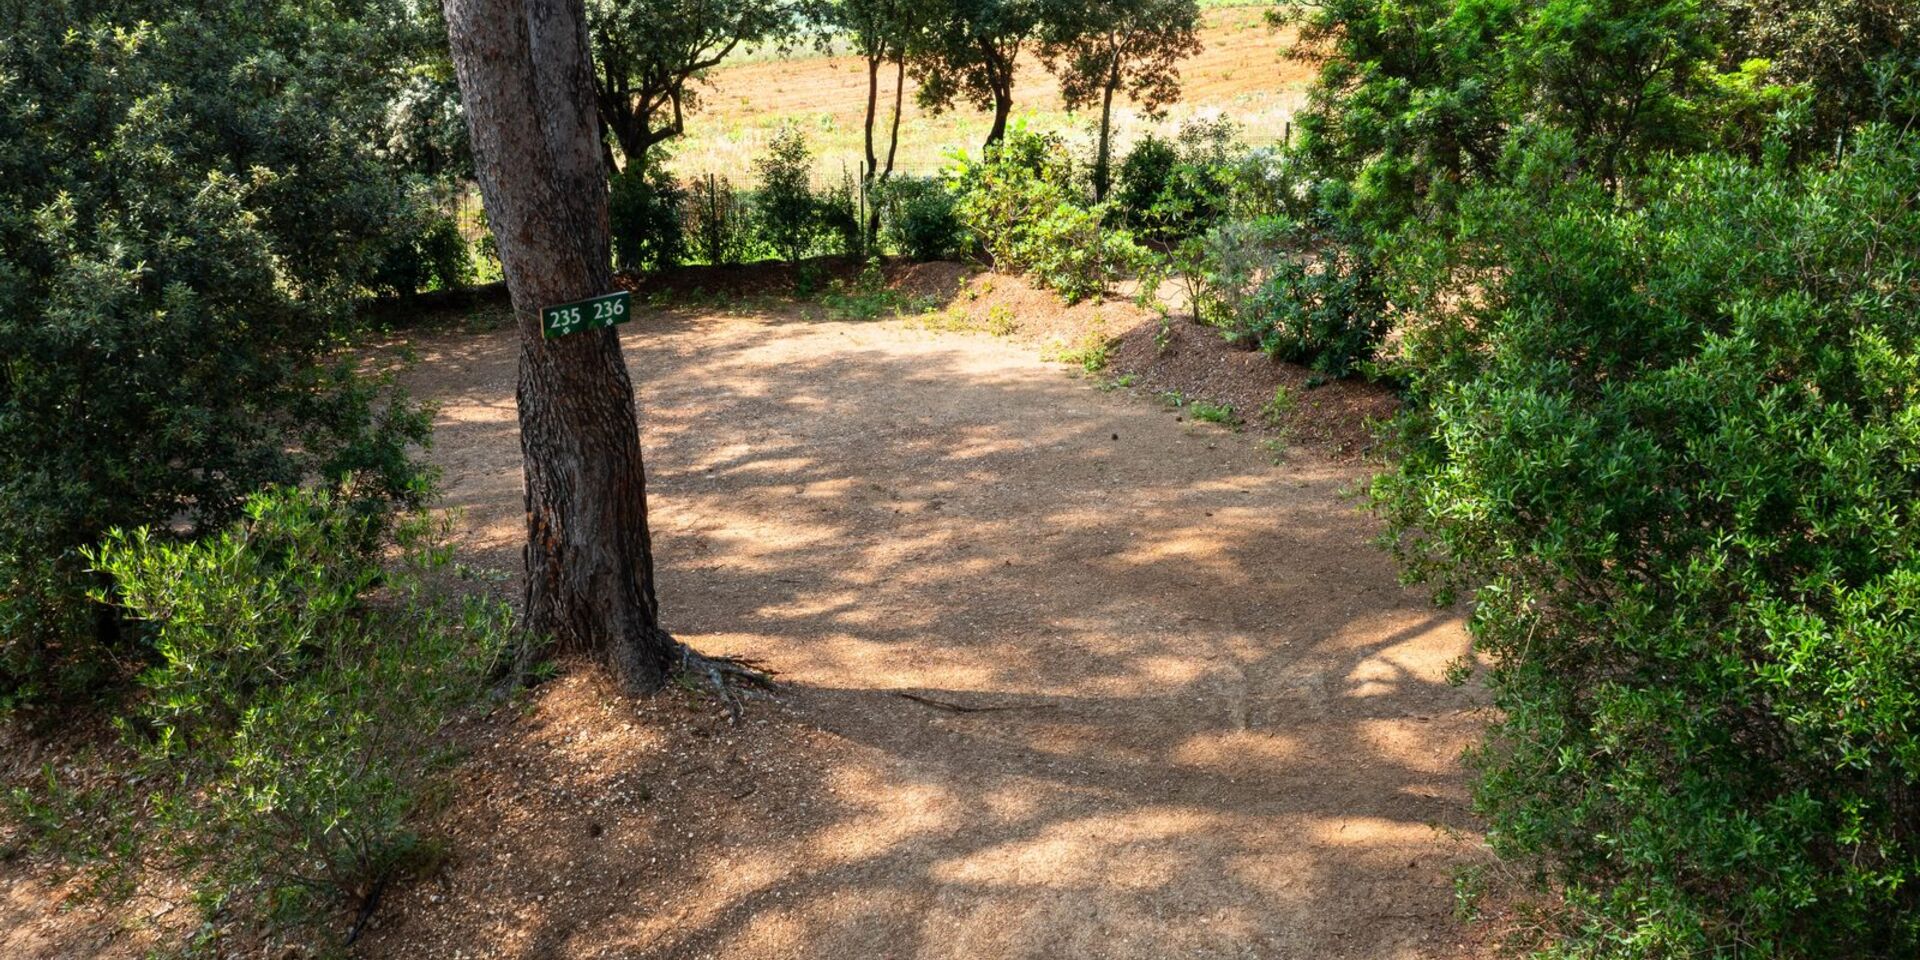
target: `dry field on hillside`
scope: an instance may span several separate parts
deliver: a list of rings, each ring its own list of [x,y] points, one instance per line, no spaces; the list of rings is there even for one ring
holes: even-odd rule
[[[800,123],[816,150],[818,176],[836,180],[843,171],[857,175],[862,156],[861,141],[865,94],[864,62],[854,57],[808,56],[743,62],[716,70],[702,91],[703,107],[688,120],[688,134],[672,144],[673,168],[686,177],[712,172],[743,181],[751,178],[751,164],[783,121]],[[1193,117],[1229,116],[1243,127],[1247,141],[1258,144],[1280,141],[1314,73],[1313,66],[1284,58],[1291,31],[1277,31],[1265,23],[1265,7],[1232,7],[1204,11],[1203,52],[1182,64],[1183,98],[1158,121],[1147,119],[1131,104],[1117,104],[1115,129],[1123,144],[1151,130],[1171,130]],[[977,148],[989,125],[987,114],[963,108],[938,116],[913,104],[913,81],[909,76],[897,169],[916,174],[936,173],[949,151]],[[1016,117],[1026,117],[1031,126],[1087,138],[1096,115],[1074,115],[1064,111],[1055,81],[1030,51],[1015,91]],[[893,77],[884,76],[883,102],[891,104]]]

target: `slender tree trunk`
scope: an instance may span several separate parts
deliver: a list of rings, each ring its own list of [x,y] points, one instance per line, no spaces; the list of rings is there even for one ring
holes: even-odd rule
[[[861,178],[870,184],[876,175],[878,163],[874,134],[877,117],[879,73],[882,57],[876,53],[871,53],[866,57],[868,85],[864,127],[865,167]]]
[[[881,180],[885,181],[894,169],[900,130],[903,103],[906,63],[906,55],[902,50],[896,57],[896,89],[886,162],[881,174]]]
[[[1105,200],[1110,184],[1110,137],[1112,104],[1119,78],[1117,65],[1110,74],[1104,87],[1102,109],[1093,181],[1096,203]]]
[[[888,181],[895,164],[899,139],[905,75],[905,58],[902,54],[896,61],[896,88],[889,134],[888,147],[884,164],[873,179],[875,183],[884,184]],[[871,242],[877,247],[881,223],[881,209],[878,196],[874,196],[874,191],[869,190],[869,195],[875,197],[869,206],[867,232]]]
[[[526,486],[525,623],[559,650],[598,658],[627,688],[645,691],[661,687],[677,660],[680,647],[658,626],[642,459],[633,392],[616,333],[608,328],[544,340],[538,315],[541,307],[612,291],[604,162],[597,146],[593,80],[581,0],[443,0],[480,185],[516,314],[521,348],[517,394]]]
[[[993,122],[984,145],[990,147],[999,143],[1004,139],[1012,106],[1011,90],[996,87],[994,93]]]
[[[879,69],[884,57],[884,44],[880,50],[869,52],[866,57],[868,87],[864,126],[865,165],[862,171],[862,189],[864,196],[870,199],[874,196],[873,186],[876,182],[878,162],[875,141],[879,88]],[[870,209],[864,225],[865,240],[870,254],[877,239],[879,224],[878,206],[869,202]]]
[[[602,120],[600,134],[598,138],[605,166],[606,174],[609,179],[621,172],[613,147],[614,137],[610,128]]]

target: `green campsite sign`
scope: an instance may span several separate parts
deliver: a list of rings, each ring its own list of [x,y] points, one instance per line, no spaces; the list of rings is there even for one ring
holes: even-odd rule
[[[632,315],[630,294],[625,290],[579,301],[546,307],[542,310],[543,333],[546,337],[553,338],[580,331],[602,328],[627,321]]]

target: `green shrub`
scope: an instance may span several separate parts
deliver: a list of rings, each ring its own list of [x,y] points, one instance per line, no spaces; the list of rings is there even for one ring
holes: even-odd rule
[[[739,195],[726,178],[709,173],[705,177],[695,179],[685,191],[684,229],[694,256],[708,264],[727,265],[741,263],[753,244],[753,227],[749,204]]]
[[[634,165],[612,177],[609,201],[609,213],[612,244],[619,269],[626,271],[658,270],[679,265],[685,259],[686,243],[682,217],[687,198],[681,185],[657,164],[663,159],[657,152],[651,159],[656,163],[646,170]]]
[[[796,262],[811,252],[819,236],[819,207],[811,187],[811,150],[802,131],[790,124],[783,125],[770,142],[767,153],[753,162],[761,183],[754,200],[755,220],[761,240],[789,263]]]
[[[981,160],[960,156],[949,173],[950,187],[956,197],[956,211],[962,224],[998,269],[1014,273],[1028,268],[1029,226],[1063,205],[1084,205],[1085,200],[1072,186],[1074,179],[1071,158],[1064,143],[1055,135],[1033,133],[1018,123],[1002,143],[989,148]]]
[[[1127,224],[1158,241],[1171,245],[1204,232],[1228,213],[1238,163],[1248,152],[1238,144],[1238,126],[1223,118],[1215,121],[1191,120],[1183,125],[1172,143],[1149,135],[1136,144],[1122,163],[1117,198],[1118,210]]]
[[[1106,206],[1083,207],[1070,202],[1063,202],[1025,226],[1018,255],[1038,283],[1060,294],[1070,304],[1103,294],[1120,276],[1149,262],[1150,257],[1127,230],[1106,226]]]
[[[1073,165],[1063,143],[1056,137],[1016,128],[980,162],[963,158],[951,176],[959,219],[993,260],[996,269],[1031,272],[1037,281],[1073,302],[1102,293],[1118,275],[1147,262],[1147,255],[1127,230],[1107,227],[1110,205],[1090,205],[1074,187]]]
[[[871,240],[868,236],[868,198],[863,185],[856,182],[850,174],[844,172],[840,180],[817,198],[817,232],[826,240],[834,254],[856,261],[865,261],[871,252]]]
[[[1920,137],[1883,128],[1858,132],[1830,168],[1796,172],[1775,164],[1709,156],[1675,164],[1620,195],[1590,180],[1553,176],[1549,190],[1474,193],[1463,200],[1459,230],[1428,260],[1422,322],[1409,329],[1410,393],[1399,466],[1377,480],[1373,493],[1411,575],[1472,599],[1471,632],[1500,712],[1478,753],[1478,804],[1499,853],[1543,861],[1565,898],[1555,958],[1747,957],[1856,958],[1920,956],[1920,618],[1920,236]]]
[[[249,494],[267,484],[356,475],[367,497],[406,500],[418,495],[418,472],[406,449],[426,436],[427,418],[334,358],[355,300],[382,284],[379,267],[402,245],[423,265],[404,285],[421,286],[456,239],[420,205],[423,197],[375,155],[368,129],[380,112],[366,97],[392,67],[365,63],[374,42],[357,23],[319,24],[307,5],[265,0],[255,3],[117,5],[17,4],[0,39],[0,634],[0,707],[123,678],[144,659],[112,611],[84,599],[96,581],[79,554],[112,528],[166,523],[187,531],[227,524]]]
[[[1350,233],[1328,229],[1300,231],[1293,253],[1276,259],[1246,308],[1239,327],[1257,331],[1261,348],[1278,359],[1299,363],[1329,377],[1340,378],[1362,371],[1373,359],[1389,328],[1387,303],[1370,246]]]
[[[1388,328],[1387,303],[1371,248],[1354,233],[1334,227],[1328,217],[1307,224],[1282,217],[1266,217],[1248,221],[1232,220],[1217,226],[1196,244],[1178,249],[1175,261],[1198,303],[1197,317],[1220,329],[1230,344],[1261,349],[1279,359],[1303,364],[1330,377],[1347,377],[1372,359]]]
[[[964,235],[953,194],[938,178],[892,177],[884,184],[879,201],[881,206],[883,235],[889,244],[914,260],[927,261],[948,258],[961,252]]]
[[[1173,144],[1149,133],[1136,142],[1121,161],[1114,199],[1129,225],[1144,227],[1148,225],[1148,213],[1164,191],[1175,167],[1181,160]]]
[[[121,730],[137,754],[151,818],[139,823],[137,847],[195,878],[208,907],[259,909],[261,918],[277,924],[305,924],[359,906],[431,859],[432,841],[420,833],[420,821],[452,756],[438,734],[449,718],[477,702],[507,649],[507,609],[430,583],[451,557],[436,538],[443,526],[416,515],[395,523],[328,494],[286,488],[250,498],[244,520],[225,532],[185,544],[145,528],[112,535],[89,557],[113,585],[101,598],[123,605],[149,636],[156,662],[139,678],[140,698]]]
[[[368,282],[370,286],[379,294],[398,296],[429,290],[457,289],[472,283],[476,273],[467,244],[455,221],[423,204],[417,211],[423,215],[423,222],[416,228],[400,235],[382,258]]]

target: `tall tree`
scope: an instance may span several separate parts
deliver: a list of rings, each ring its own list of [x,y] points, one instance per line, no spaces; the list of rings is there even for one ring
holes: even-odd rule
[[[844,39],[866,63],[867,93],[864,121],[865,164],[861,175],[870,192],[890,177],[896,155],[905,81],[905,67],[909,46],[916,34],[914,11],[908,0],[825,0],[810,16],[823,27],[822,36],[828,42]],[[890,64],[894,66],[895,86],[892,120],[884,166],[876,148],[876,129],[879,113],[880,78],[882,67]],[[872,206],[866,228],[870,237],[878,230],[879,206]]]
[[[934,109],[948,109],[959,99],[994,113],[986,145],[998,144],[1004,137],[1013,102],[1012,91],[1020,54],[1029,46],[1041,24],[1042,11],[1036,0],[939,0],[921,18],[929,27],[912,58],[920,85],[919,102]]]
[[[586,0],[587,21],[592,33],[595,64],[594,94],[600,120],[622,151],[625,163],[642,162],[651,146],[684,133],[686,115],[698,106],[698,91],[692,84],[741,45],[781,37],[795,26],[795,17],[786,0]],[[609,173],[614,167],[610,149],[606,156]]]
[[[1064,101],[1070,109],[1079,109],[1099,100],[1101,111],[1093,183],[1097,200],[1104,200],[1111,180],[1110,143],[1112,109],[1116,93],[1122,91],[1147,114],[1155,114],[1180,94],[1178,62],[1202,49],[1198,35],[1199,11],[1196,0],[1057,0],[1043,21],[1040,54],[1059,80]]]
[[[617,334],[609,327],[546,340],[538,317],[541,306],[581,299],[613,289],[605,170],[599,148],[592,67],[582,0],[444,0],[451,46],[468,122],[476,172],[514,306],[521,345],[517,396],[525,476],[528,531],[524,615],[532,633],[550,639],[557,651],[584,654],[601,661],[629,690],[657,690],[675,671],[697,666],[715,682],[738,665],[696,657],[660,628],[647,516],[644,470],[633,391]]]

